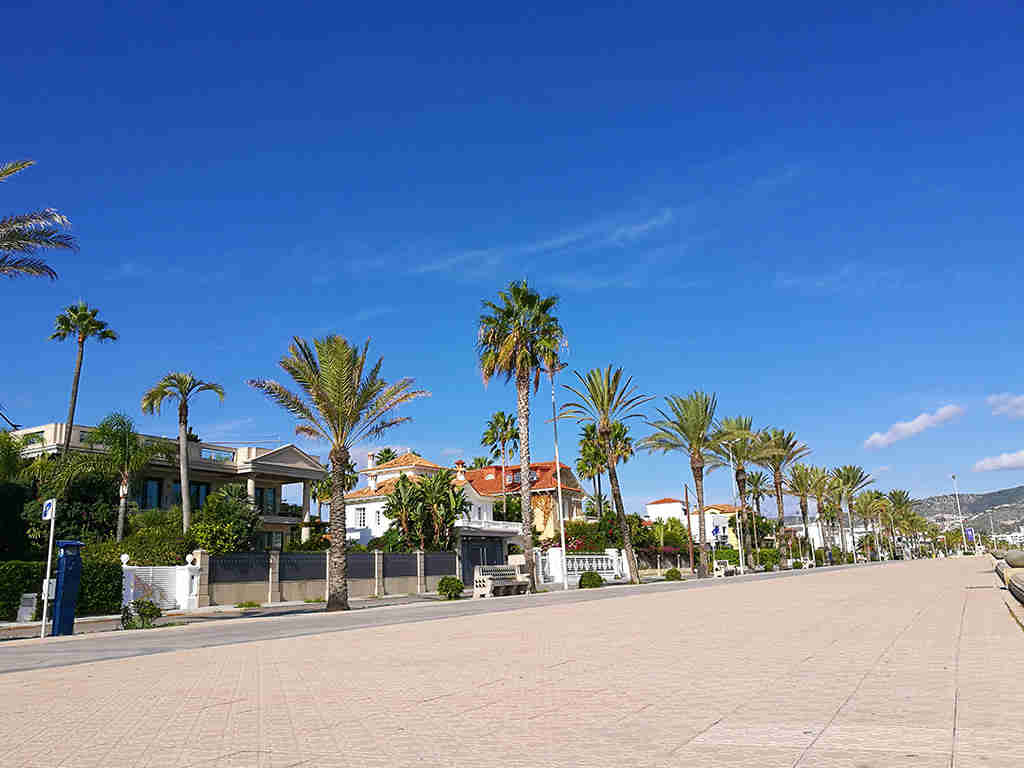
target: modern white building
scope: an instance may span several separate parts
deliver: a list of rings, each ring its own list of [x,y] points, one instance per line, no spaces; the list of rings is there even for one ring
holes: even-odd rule
[[[725,504],[705,505],[704,521],[705,525],[705,540],[712,545],[726,547],[738,547],[738,540],[736,534],[730,527],[730,521],[740,508]],[[663,522],[672,517],[686,523],[683,500],[671,498],[661,498],[645,505],[645,517],[652,522]],[[690,526],[695,542],[700,541],[700,515],[696,512],[696,504],[690,504]]]

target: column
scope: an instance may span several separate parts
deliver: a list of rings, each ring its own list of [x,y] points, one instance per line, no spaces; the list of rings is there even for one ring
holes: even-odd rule
[[[247,494],[250,504],[255,505],[256,487],[255,479],[254,475],[250,475],[246,482]]]
[[[211,606],[209,574],[209,554],[206,550],[200,549],[192,551],[195,558],[195,564],[199,566],[200,570],[199,575],[199,581],[197,589],[197,607],[201,608]]]
[[[379,550],[374,550],[375,596],[382,597],[385,593],[383,571],[383,553]]]
[[[416,550],[417,562],[417,592],[421,594],[427,591],[426,585],[425,566],[425,554],[423,550]]]
[[[275,550],[269,551],[269,568],[268,591],[268,603],[281,602],[281,594],[279,573],[280,565],[280,552]]]
[[[311,532],[309,526],[311,511],[311,482],[305,479],[302,484],[302,496],[303,526],[301,532],[301,541],[306,543],[310,538]]]

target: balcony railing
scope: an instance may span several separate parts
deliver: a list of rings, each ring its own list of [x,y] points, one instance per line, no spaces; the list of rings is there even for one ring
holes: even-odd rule
[[[463,518],[455,522],[455,527],[460,527],[481,528],[499,531],[520,532],[522,528],[522,524],[514,521],[501,521],[481,519],[469,519]]]

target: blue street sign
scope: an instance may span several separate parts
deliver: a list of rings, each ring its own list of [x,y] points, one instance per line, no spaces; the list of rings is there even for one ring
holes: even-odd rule
[[[54,518],[56,507],[56,499],[47,499],[43,505],[41,517],[42,521],[49,521]]]

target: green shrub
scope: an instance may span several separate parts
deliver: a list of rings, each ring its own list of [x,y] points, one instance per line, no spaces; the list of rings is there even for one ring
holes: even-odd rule
[[[0,562],[0,620],[7,621],[16,621],[22,593],[34,593],[39,597],[46,563],[19,561]]]
[[[122,629],[126,630],[139,629],[147,629],[153,627],[153,621],[161,616],[162,612],[159,606],[150,600],[138,599],[129,604],[124,606],[121,616]]]
[[[251,547],[251,537],[245,524],[239,521],[229,521],[207,520],[191,524],[188,534],[196,548],[204,549],[212,556],[228,554],[235,552],[248,551]]]
[[[804,566],[802,560],[796,559],[793,562],[791,567],[794,569],[802,569]]]
[[[678,568],[669,568],[665,573],[664,577],[666,581],[682,581],[682,575]]]
[[[451,600],[458,599],[461,595],[465,588],[463,582],[455,576],[445,576],[439,580],[437,588],[438,594],[446,599]]]
[[[325,536],[321,534],[313,534],[307,542],[297,541],[288,541],[285,545],[285,551],[292,552],[322,552],[328,550],[330,546],[330,540]]]
[[[604,586],[604,580],[598,573],[591,571],[587,571],[582,574],[579,579],[578,586],[580,589],[597,588]]]
[[[763,548],[758,550],[757,551],[757,561],[761,565],[766,567],[770,565],[776,568],[778,567],[780,558],[778,550],[770,548]]]
[[[739,566],[739,555],[738,550],[730,548],[719,547],[714,552],[714,560],[726,560],[732,565]]]
[[[76,607],[76,616],[98,616],[115,615],[121,610],[123,593],[123,572],[120,562],[115,564],[103,562],[83,560],[80,590]]]

